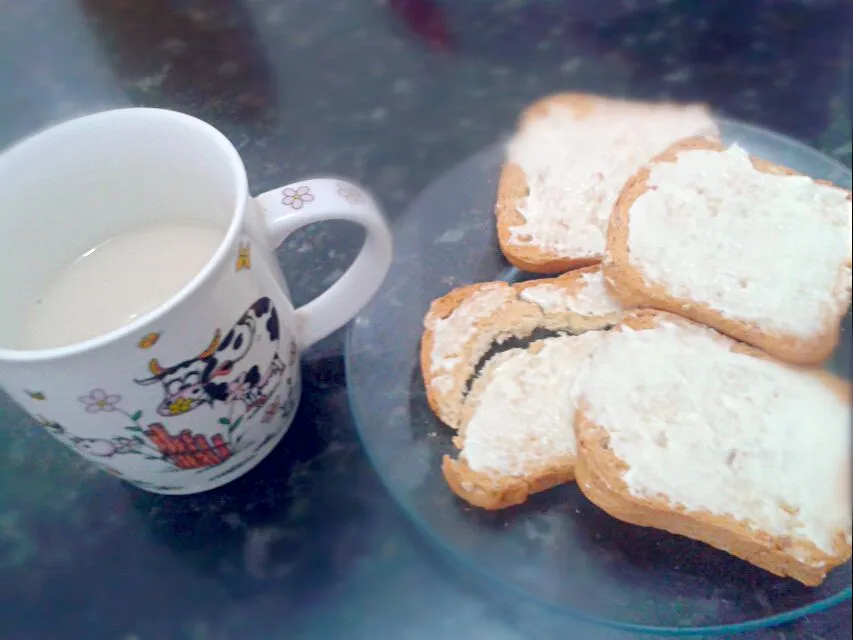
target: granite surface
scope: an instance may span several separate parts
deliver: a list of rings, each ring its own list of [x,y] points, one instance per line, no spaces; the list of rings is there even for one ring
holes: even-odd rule
[[[0,148],[53,122],[97,110],[132,105],[174,108],[201,117],[221,129],[241,151],[255,193],[312,175],[344,175],[368,185],[396,220],[416,194],[450,166],[489,144],[510,128],[521,106],[546,92],[569,89],[642,97],[708,101],[720,113],[781,130],[851,165],[851,5],[843,0],[781,0],[566,2],[555,0],[147,0],[0,0]],[[78,638],[96,639],[367,638],[628,638],[628,634],[588,628],[465,575],[412,529],[380,484],[362,452],[348,411],[339,333],[305,354],[305,395],[295,425],[272,455],[244,478],[210,494],[181,498],[146,495],[101,474],[56,444],[3,397],[0,408],[0,639]],[[359,245],[360,236],[345,225],[324,225],[292,237],[279,253],[298,303],[310,299],[342,273]],[[786,627],[743,637],[839,640],[851,637],[851,604]]]

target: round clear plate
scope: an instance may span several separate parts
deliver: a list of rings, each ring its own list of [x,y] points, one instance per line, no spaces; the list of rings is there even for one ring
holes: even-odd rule
[[[616,521],[588,502],[573,483],[536,495],[524,505],[493,513],[469,507],[452,494],[440,473],[441,456],[455,452],[450,431],[434,417],[427,405],[418,357],[422,320],[431,300],[462,284],[499,279],[516,280],[523,276],[508,265],[498,250],[492,213],[504,145],[496,144],[455,167],[424,191],[395,228],[396,259],[382,291],[354,322],[346,348],[348,390],[361,439],[382,481],[416,525],[459,562],[515,592],[572,615],[632,631],[674,635],[729,633],[784,623],[827,608],[851,597],[851,562],[833,571],[819,588],[807,588],[792,580],[780,579],[701,543]],[[850,189],[851,172],[823,154],[793,140],[759,128],[730,121],[720,121],[724,139],[766,159]],[[845,319],[842,343],[830,365],[834,371],[850,379],[851,317]]]

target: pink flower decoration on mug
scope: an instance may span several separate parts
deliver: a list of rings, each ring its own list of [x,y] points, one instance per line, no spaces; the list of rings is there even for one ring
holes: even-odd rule
[[[85,405],[85,410],[90,413],[109,412],[115,411],[119,402],[121,401],[121,396],[113,394],[107,394],[103,389],[93,389],[88,395],[77,398]]]
[[[304,185],[294,189],[289,187],[284,189],[282,203],[283,204],[297,210],[302,208],[306,204],[312,202],[314,199],[314,195],[310,193],[310,187]]]

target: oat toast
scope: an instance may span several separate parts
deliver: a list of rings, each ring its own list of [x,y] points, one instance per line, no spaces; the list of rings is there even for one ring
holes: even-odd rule
[[[623,323],[603,337],[575,386],[577,410],[574,423],[578,446],[576,474],[580,489],[594,503],[618,520],[663,530],[707,543],[779,576],[789,576],[807,585],[818,585],[830,570],[851,557],[850,468],[850,385],[823,372],[796,368],[773,360],[764,353],[683,318],[660,311],[640,310],[626,313]]]
[[[495,343],[501,343],[512,337],[527,338],[537,329],[578,333],[594,328],[600,328],[602,322],[614,324],[620,319],[621,309],[606,290],[600,268],[596,266],[573,272],[557,278],[530,281],[511,285],[504,282],[489,282],[460,287],[433,301],[424,319],[425,330],[421,340],[420,363],[429,404],[434,413],[446,424],[455,429],[461,422],[463,400],[478,365]]]
[[[779,359],[796,364],[818,364],[830,356],[838,341],[841,322],[851,301],[851,193],[749,155],[737,146],[726,148],[716,140],[690,137],[673,145],[627,181],[610,216],[604,272],[611,289],[626,307],[648,307],[673,312],[707,325],[738,340],[757,346]]]
[[[643,164],[678,140],[693,135],[717,135],[717,128],[705,106],[633,102],[582,94],[566,93],[546,97],[529,106],[521,116],[517,133],[509,144],[497,191],[496,220],[500,249],[512,264],[529,272],[554,274],[599,263],[604,252],[607,221],[622,186]]]

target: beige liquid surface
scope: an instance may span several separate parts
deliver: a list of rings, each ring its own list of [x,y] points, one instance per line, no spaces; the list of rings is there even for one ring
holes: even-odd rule
[[[158,223],[116,236],[89,250],[64,269],[40,296],[30,311],[18,347],[27,350],[54,348],[78,343],[116,330],[151,312],[174,296],[196,276],[210,260],[225,237],[225,229],[184,223]]]

